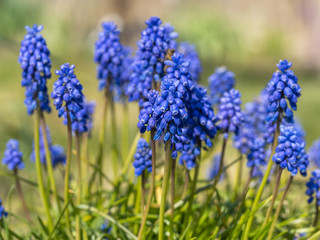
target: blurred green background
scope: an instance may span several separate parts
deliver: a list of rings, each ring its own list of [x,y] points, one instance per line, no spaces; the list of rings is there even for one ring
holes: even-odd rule
[[[307,132],[307,145],[320,136],[319,120],[320,114],[320,34],[317,24],[320,20],[320,3],[316,0],[287,0],[279,1],[275,0],[263,1],[233,0],[215,1],[203,0],[194,1],[170,0],[153,1],[141,0],[89,0],[0,0],[0,153],[4,152],[5,144],[9,138],[19,139],[28,169],[34,168],[29,160],[32,144],[32,132],[33,124],[32,117],[28,116],[23,103],[25,90],[20,86],[21,72],[17,59],[19,54],[20,43],[25,33],[24,26],[36,23],[44,26],[43,35],[52,54],[53,72],[64,62],[75,63],[77,76],[84,86],[84,92],[88,100],[97,100],[97,106],[93,136],[96,140],[101,117],[102,94],[97,91],[98,83],[95,77],[95,65],[93,61],[94,44],[102,20],[114,20],[122,31],[122,42],[135,48],[146,19],[156,14],[165,22],[170,22],[179,34],[179,41],[186,41],[195,44],[201,58],[204,70],[201,81],[203,85],[207,85],[207,79],[218,66],[224,65],[236,75],[237,87],[242,93],[244,103],[252,100],[268,82],[280,59],[287,59],[293,62],[293,69],[298,77],[302,90],[302,95],[298,103],[298,110],[296,114]],[[53,108],[51,115],[46,115],[54,144],[66,145],[66,129]],[[132,138],[136,131],[137,106],[130,103],[130,116],[131,124],[130,135]],[[47,83],[51,93],[53,81],[58,78],[53,74],[52,79]],[[92,140],[90,147],[93,153],[97,149],[96,142]],[[121,106],[117,106],[117,116],[121,119]],[[121,132],[121,120],[118,120],[118,131]],[[1,182],[10,181],[1,177]],[[28,171],[22,174],[28,175]]]

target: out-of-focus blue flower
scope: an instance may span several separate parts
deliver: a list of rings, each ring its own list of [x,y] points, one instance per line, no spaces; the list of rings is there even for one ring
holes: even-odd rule
[[[289,126],[281,125],[280,128],[280,135],[278,138],[279,143],[277,147],[276,146],[276,151],[272,158],[272,160],[282,168],[282,169],[287,168],[288,170],[293,176],[297,174],[299,168],[301,175],[306,176],[306,169],[308,165],[308,158],[306,154],[304,149],[305,145],[304,143],[299,143],[297,140],[297,132],[293,126]]]
[[[52,167],[54,168],[60,164],[65,165],[66,161],[66,157],[64,153],[64,149],[62,146],[58,145],[52,145],[52,143],[50,131],[48,127],[46,127],[46,131],[47,139],[49,147],[51,153],[51,157]],[[40,128],[40,143],[39,141],[40,149],[40,161],[42,164],[46,164],[46,154],[44,140],[44,136],[42,130],[42,128]],[[33,144],[33,150],[30,157],[32,162],[36,161],[35,160],[35,155],[34,142]]]
[[[268,101],[268,109],[267,107],[268,114],[266,120],[269,122],[276,123],[277,119],[278,119],[280,114],[283,114],[285,120],[290,123],[294,122],[293,114],[292,110],[297,110],[297,102],[298,98],[301,94],[301,89],[298,83],[298,78],[295,76],[293,71],[289,69],[292,65],[292,63],[285,60],[280,60],[277,66],[279,70],[274,73],[271,79],[268,84],[267,90],[269,94]]]
[[[3,218],[8,216],[8,214],[5,210],[2,204],[2,200],[0,198],[0,220],[4,219]]]
[[[161,91],[160,93],[154,90],[149,91],[149,101],[145,101],[142,106],[139,116],[139,121],[137,125],[142,133],[148,130],[154,129],[156,132],[154,140],[158,140],[163,136],[164,142],[171,141],[171,145],[176,145],[172,152],[172,156],[175,160],[177,157],[177,151],[183,151],[183,144],[186,143],[187,139],[183,134],[182,129],[185,121],[188,117],[188,112],[186,106],[187,103],[190,99],[192,90],[194,86],[189,73],[188,70],[189,63],[184,60],[183,55],[176,53],[172,56],[172,60],[166,60],[165,63],[167,67],[166,74],[163,78],[161,85]]]
[[[255,137],[251,142],[249,152],[247,156],[248,161],[247,162],[247,167],[251,168],[255,166],[262,166],[267,164],[266,159],[266,143],[264,139],[263,138]]]
[[[213,74],[208,78],[210,93],[211,91],[211,100],[213,105],[219,104],[218,103],[224,92],[228,92],[229,91],[234,87],[235,83],[235,77],[233,72],[229,71],[228,71],[226,67],[218,67],[220,68],[216,68],[214,74]]]
[[[43,111],[50,112],[49,99],[47,92],[46,82],[51,76],[51,71],[50,73],[51,65],[50,52],[47,47],[45,40],[39,32],[43,30],[43,26],[34,24],[32,27],[26,26],[25,28],[27,32],[21,44],[20,52],[18,60],[20,64],[22,71],[22,78],[21,85],[26,88],[25,95],[25,99],[24,103],[27,108],[27,112],[29,115],[33,113],[39,102],[40,109]]]
[[[207,177],[208,175],[208,180],[213,180],[217,175],[219,171],[221,156],[222,155],[218,154],[214,156],[212,160],[211,166],[209,167]],[[223,179],[223,173],[220,178],[220,180]]]
[[[185,166],[186,166],[187,169],[190,170],[196,166],[196,155],[192,153],[185,151],[183,152],[182,153],[179,158],[179,164]]]
[[[19,143],[18,141],[14,139],[10,139],[7,143],[6,145],[6,149],[4,153],[4,158],[3,156],[2,163],[3,165],[7,165],[7,167],[10,171],[19,170],[23,169],[25,166],[21,156],[23,156],[21,151],[19,151]]]
[[[64,124],[67,125],[67,112],[70,118],[73,131],[77,131],[80,133],[88,131],[87,120],[88,122],[88,117],[87,112],[85,107],[84,96],[82,92],[83,87],[82,86],[74,73],[75,65],[71,65],[68,63],[64,63],[66,64],[61,65],[61,69],[55,72],[60,78],[54,83],[53,87],[53,91],[50,96],[54,99],[54,105],[58,111],[58,117],[64,116]]]
[[[133,165],[135,169],[135,175],[139,177],[146,168],[148,172],[152,172],[152,151],[148,143],[144,138],[140,138],[138,142],[136,152],[134,155],[134,160]]]
[[[126,97],[126,93],[128,86],[130,82],[130,77],[132,73],[133,69],[133,67],[134,57],[130,54],[132,54],[132,48],[130,47],[123,46],[123,53],[122,51],[123,57],[122,64],[121,68],[120,81],[119,85],[117,89],[117,94],[115,94],[115,100],[117,100],[123,102],[127,99]]]
[[[86,102],[85,100],[85,107],[84,107],[86,112],[87,118],[88,116],[87,123],[87,128],[89,133],[91,133],[91,132],[93,128],[93,115],[95,111],[96,103],[95,101]]]
[[[308,152],[309,158],[313,165],[317,166],[315,167],[320,167],[320,139],[317,139],[317,140],[313,142],[311,147],[310,147]]]
[[[311,176],[308,182],[306,183],[307,189],[305,193],[309,196],[308,203],[312,203],[312,202],[315,196],[317,203],[317,205],[320,206],[320,171],[319,169],[315,169],[317,170],[312,171]]]
[[[145,22],[147,26],[147,28],[141,32],[141,38],[137,44],[138,48],[134,61],[132,70],[133,71],[130,77],[130,82],[128,86],[126,94],[128,95],[130,101],[139,101],[140,106],[148,98],[148,94],[152,87],[152,81],[160,81],[164,75],[164,62],[166,55],[168,49],[176,49],[176,43],[174,40],[177,36],[172,26],[168,25],[161,26],[162,22],[160,18],[156,17],[152,17]]]
[[[227,134],[230,132],[234,132],[237,135],[239,132],[239,130],[243,120],[243,115],[241,111],[241,95],[239,91],[234,89],[232,89],[228,91],[223,93],[223,95],[220,99],[219,106],[219,108],[217,116],[221,121],[218,123],[218,127],[221,129]],[[227,136],[226,134],[225,137]]]
[[[200,59],[194,45],[185,42],[178,44],[178,51],[183,54],[184,54],[185,60],[189,62],[190,63],[189,68],[189,72],[191,76],[191,78],[194,82],[198,82],[200,78],[200,75],[202,72],[203,71]]]
[[[100,228],[100,231],[105,234],[111,234],[112,228],[112,226],[110,225],[108,220],[106,220],[105,223],[102,224]],[[102,239],[107,240],[110,239],[106,237]]]

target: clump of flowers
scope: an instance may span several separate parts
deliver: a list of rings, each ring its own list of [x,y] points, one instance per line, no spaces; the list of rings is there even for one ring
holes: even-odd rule
[[[56,71],[56,73],[59,77],[57,81],[53,84],[53,91],[51,96],[54,100],[54,105],[58,111],[58,117],[64,117],[64,124],[67,124],[68,115],[69,115],[73,132],[74,131],[78,131],[80,133],[88,131],[88,127],[87,122],[88,116],[87,112],[85,108],[84,96],[82,92],[83,87],[82,86],[74,73],[75,65],[71,65],[68,63],[64,63],[66,64],[61,65],[61,69]]]
[[[178,51],[184,55],[186,62],[187,60],[190,64],[189,67],[189,72],[191,76],[191,78],[194,82],[198,82],[200,78],[200,75],[202,72],[203,71],[200,59],[194,45],[185,42],[178,44]]]
[[[5,210],[2,204],[2,200],[0,198],[0,220],[4,219],[3,218],[8,216],[8,214]]]
[[[20,64],[22,71],[22,78],[21,85],[26,88],[25,95],[25,99],[24,103],[27,108],[27,112],[29,115],[33,113],[35,109],[39,106],[42,111],[50,112],[49,99],[47,92],[47,88],[46,84],[47,80],[51,77],[51,71],[50,73],[51,65],[50,52],[46,44],[45,40],[40,33],[44,27],[36,24],[31,27],[27,26],[25,27],[27,32],[21,44],[20,52],[18,60]]]
[[[312,175],[309,180],[306,184],[307,187],[306,194],[307,195],[309,196],[308,203],[312,203],[314,198],[316,198],[315,201],[317,201],[317,205],[320,206],[320,171],[319,169],[315,169],[317,170],[312,171],[311,175]]]
[[[269,94],[268,101],[268,106],[267,110],[268,114],[266,119],[268,122],[275,123],[277,120],[280,114],[283,114],[285,120],[290,123],[294,122],[293,114],[292,110],[297,110],[297,105],[296,105],[298,98],[301,94],[301,89],[298,83],[298,78],[295,76],[293,71],[289,69],[292,65],[292,63],[285,60],[280,60],[277,66],[279,70],[274,73],[271,79],[268,84],[267,90]]]
[[[315,141],[314,141],[311,146],[308,152],[309,158],[312,163],[313,164],[317,167],[320,167],[320,139],[319,139]]]
[[[216,68],[214,74],[213,74],[208,78],[210,93],[211,91],[211,100],[213,105],[214,105],[218,104],[221,97],[223,96],[224,92],[227,92],[233,88],[235,84],[235,77],[233,72],[229,71],[228,71],[226,67],[218,67],[220,68]]]
[[[85,107],[84,107],[86,112],[87,118],[87,128],[89,133],[91,133],[91,132],[93,128],[93,115],[95,111],[96,103],[95,101],[91,101],[89,102],[85,102]]]
[[[135,169],[135,174],[136,176],[140,176],[146,168],[149,173],[152,172],[152,159],[151,161],[152,156],[152,152],[148,143],[144,138],[140,138],[138,141],[136,152],[134,155],[134,160],[133,165]]]
[[[177,36],[170,25],[161,26],[162,22],[160,18],[156,17],[152,17],[145,22],[147,26],[147,28],[141,32],[141,38],[137,44],[138,48],[134,61],[132,70],[133,71],[130,77],[130,82],[127,89],[127,94],[129,97],[129,101],[139,101],[140,105],[146,100],[148,99],[148,94],[152,87],[152,81],[160,81],[164,75],[164,62],[168,49],[176,49],[176,44],[174,40]]]
[[[6,145],[6,149],[4,153],[4,156],[2,160],[2,164],[7,166],[8,170],[12,171],[16,170],[20,170],[24,168],[26,166],[25,165],[22,158],[23,157],[22,153],[19,149],[19,143],[18,141],[14,139],[10,139],[7,143]]]

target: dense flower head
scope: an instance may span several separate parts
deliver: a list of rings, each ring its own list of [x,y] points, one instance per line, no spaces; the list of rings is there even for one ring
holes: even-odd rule
[[[229,71],[228,71],[226,67],[218,67],[220,68],[216,68],[214,74],[213,74],[208,78],[210,93],[211,91],[211,100],[213,105],[214,105],[218,104],[220,99],[223,95],[224,92],[227,92],[233,88],[235,84],[235,77],[233,72]]]
[[[2,200],[0,198],[0,220],[3,220],[1,219],[8,216],[8,214],[5,210],[2,204]]]
[[[268,109],[267,107],[268,114],[266,120],[269,122],[275,123],[281,114],[283,114],[284,118],[287,122],[294,122],[292,110],[297,110],[297,102],[298,98],[301,94],[301,89],[298,83],[298,78],[295,76],[293,71],[289,69],[292,65],[292,63],[285,60],[280,60],[277,66],[279,70],[274,73],[271,79],[268,84],[267,90],[269,94],[268,101]]]
[[[264,139],[262,138],[257,138],[259,137],[255,138],[251,141],[250,146],[249,152],[247,156],[248,161],[247,162],[247,167],[251,168],[255,166],[267,165],[266,158],[266,143]]]
[[[87,120],[87,127],[89,134],[92,131],[93,127],[93,115],[95,111],[96,103],[95,101],[91,101],[89,102],[85,101],[85,105],[84,107],[86,112]]]
[[[179,162],[178,163],[183,166],[184,166],[189,170],[190,170],[196,166],[196,155],[187,151],[183,151],[180,156],[179,158]]]
[[[309,158],[313,165],[317,166],[315,167],[320,167],[320,139],[316,139],[318,140],[314,141],[309,149],[308,154]]]
[[[184,54],[185,59],[190,63],[189,68],[189,72],[191,76],[191,78],[194,82],[198,82],[200,78],[200,75],[202,72],[203,71],[200,59],[194,45],[185,42],[178,44],[178,51],[183,54]]]
[[[219,171],[221,156],[222,155],[218,154],[214,156],[212,160],[211,165],[208,170],[207,177],[208,175],[208,180],[212,180],[218,175]],[[223,178],[223,175],[221,175],[220,180]]]
[[[317,204],[319,207],[320,205],[320,171],[319,169],[315,169],[317,170],[312,171],[311,176],[308,182],[306,183],[307,189],[305,193],[309,196],[308,203],[312,203],[313,199],[316,198]]]
[[[85,105],[84,96],[82,92],[83,87],[82,86],[74,73],[75,65],[71,65],[68,63],[64,63],[66,64],[61,65],[61,69],[55,72],[59,77],[57,81],[53,84],[53,91],[50,96],[54,99],[54,105],[58,111],[58,117],[64,116],[64,124],[67,124],[68,112],[70,118],[73,131],[77,131],[80,133],[88,131],[87,121],[88,119],[87,110],[86,112]]]
[[[128,86],[126,94],[129,96],[129,101],[139,101],[140,105],[148,98],[148,94],[152,87],[152,81],[160,81],[164,75],[164,61],[166,58],[167,51],[170,49],[176,49],[176,43],[174,40],[177,36],[172,26],[170,25],[161,25],[162,23],[161,19],[157,17],[152,17],[145,22],[147,26],[147,28],[141,32],[141,39],[137,42],[138,47],[132,69],[133,71],[130,77],[130,82]]]
[[[293,175],[297,174],[299,169],[302,176],[306,176],[306,169],[308,165],[308,158],[305,152],[304,147],[305,149],[305,144],[297,141],[297,132],[293,126],[289,126],[281,125],[280,128],[280,135],[278,138],[279,143],[277,147],[276,146],[276,151],[272,158],[275,163],[279,165],[282,169],[286,168]]]
[[[133,165],[135,169],[135,174],[136,176],[140,176],[146,168],[148,172],[152,172],[152,151],[148,143],[144,138],[140,138],[138,141],[136,152],[134,155],[134,160]]]
[[[218,124],[218,127],[224,131],[226,133],[230,132],[234,132],[237,135],[239,132],[239,130],[243,120],[243,115],[241,111],[241,95],[239,91],[234,89],[232,89],[228,91],[223,93],[223,95],[220,99],[218,112],[217,117],[221,120]]]
[[[22,152],[19,149],[19,143],[18,141],[14,139],[10,139],[7,143],[6,145],[6,149],[4,153],[4,158],[3,156],[2,163],[3,165],[7,165],[7,168],[11,171],[20,169],[18,170],[24,169],[25,165],[22,158],[23,156]]]
[[[21,85],[26,88],[25,95],[25,99],[24,103],[27,108],[27,113],[32,114],[39,104],[40,109],[43,111],[50,112],[49,99],[47,92],[47,88],[46,84],[47,80],[51,77],[51,71],[50,73],[51,65],[50,52],[47,47],[45,40],[39,32],[44,28],[35,24],[32,27],[26,26],[27,33],[22,41],[18,61],[20,64],[22,71],[22,78]]]
[[[46,127],[46,134],[49,147],[51,153],[51,157],[52,167],[54,168],[60,164],[65,165],[66,161],[66,156],[64,153],[64,149],[62,146],[58,145],[52,145],[52,143],[50,131],[48,127]],[[46,164],[46,154],[43,131],[41,127],[40,129],[40,139],[39,143],[40,149],[40,161],[42,164]],[[35,155],[34,142],[33,145],[33,150],[30,157],[33,162],[35,161]]]
[[[130,77],[132,73],[133,69],[133,66],[134,58],[132,55],[132,49],[131,47],[123,46],[123,52],[122,50],[123,57],[122,61],[120,79],[119,83],[116,87],[115,96],[114,96],[116,101],[120,101],[123,102],[127,99],[126,97],[126,93],[128,86],[130,82]]]

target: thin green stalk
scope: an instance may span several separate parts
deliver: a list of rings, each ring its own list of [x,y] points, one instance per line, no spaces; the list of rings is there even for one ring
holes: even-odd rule
[[[78,191],[77,204],[79,205],[81,204],[82,192],[82,181],[81,156],[80,137],[79,133],[77,130],[76,133],[75,137],[76,143],[76,151],[78,170]],[[76,219],[76,233],[77,231],[76,238],[77,240],[81,240],[81,233],[80,218],[80,214],[77,214]]]
[[[189,170],[185,167],[184,171],[185,170],[184,186],[183,190],[182,199],[185,198],[186,194],[187,196],[187,192],[189,185],[190,181],[190,177]]]
[[[171,173],[171,210],[170,233],[170,240],[173,240],[174,238],[173,234],[174,216],[174,205],[175,187],[175,176],[176,160],[174,159],[172,160]],[[199,160],[200,162],[200,159]]]
[[[83,167],[82,165],[82,175],[84,176],[88,176],[90,175],[89,170],[91,167],[88,157],[88,142],[89,134],[90,133],[86,132],[82,134],[81,155],[81,161],[85,162],[86,163],[86,167]],[[85,197],[89,197],[89,192],[88,183],[89,182],[85,181],[81,184],[83,184],[83,188],[84,194]]]
[[[164,238],[164,214],[165,210],[167,193],[168,189],[168,185],[170,174],[171,161],[172,161],[170,146],[170,141],[167,141],[165,145],[165,160],[164,173],[162,187],[161,200],[160,204],[159,219],[159,233],[158,238],[159,240],[163,240]]]
[[[272,156],[275,154],[275,149],[277,145],[278,141],[278,137],[280,132],[279,129],[279,123],[280,121],[278,119],[277,127],[274,138],[272,146],[272,150],[268,164],[263,178],[259,187],[253,203],[251,207],[250,215],[254,209],[256,209],[257,206],[261,197],[265,186],[268,180],[273,164]],[[254,217],[254,214],[252,214],[249,218],[246,225],[241,239],[245,240],[248,239],[249,234]]]
[[[48,222],[48,227],[50,231],[53,229],[53,224],[52,219],[50,213],[48,200],[46,196],[44,185],[42,172],[40,158],[40,139],[39,133],[40,115],[40,111],[39,106],[36,110],[34,122],[34,139],[35,157],[36,169],[39,186],[39,190],[41,198],[42,201],[45,208],[46,213]]]
[[[123,170],[121,175],[123,176],[127,174],[129,168],[133,157],[136,150],[136,148],[138,141],[140,138],[140,132],[137,132],[137,133],[133,142],[131,146],[131,148],[127,157],[124,164]]]
[[[152,153],[152,170],[151,183],[148,197],[145,211],[141,220],[141,223],[138,236],[138,240],[139,240],[142,238],[145,225],[146,221],[149,211],[153,195],[155,182],[156,168],[156,145],[154,139],[153,141],[154,135],[154,130],[151,130],[151,138],[150,138]]]
[[[61,208],[58,194],[56,184],[54,175],[53,170],[51,155],[46,128],[46,125],[44,116],[42,112],[40,114],[40,121],[43,138],[44,145],[45,149],[46,157],[46,164],[48,172],[49,179],[55,200],[57,204],[59,212],[61,212]]]
[[[142,180],[139,176],[138,181],[138,183],[136,185],[137,190],[136,191],[135,208],[134,208],[136,216],[137,215],[140,213],[141,201],[141,184]],[[138,229],[139,225],[137,224],[135,224],[134,229],[134,233],[138,232]]]
[[[267,240],[271,240],[272,238],[272,237],[276,223],[278,219],[283,203],[286,195],[289,189],[293,179],[293,175],[292,177],[291,175],[288,181],[284,191],[281,199],[276,211],[275,216],[272,223],[271,228],[269,230]]]
[[[127,156],[129,147],[129,117],[128,104],[126,101],[123,105],[123,113],[122,120],[123,120],[121,128],[122,130],[122,144],[121,146],[122,156]]]
[[[70,173],[71,161],[72,143],[72,136],[71,121],[69,112],[67,109],[67,121],[68,139],[67,153],[66,166],[65,175],[64,182],[65,180],[64,193],[64,205],[65,207],[68,203],[69,201],[69,185]],[[65,214],[66,220],[66,224],[69,231],[70,229],[70,223],[69,212],[68,208],[66,208]]]
[[[233,199],[235,200],[237,198],[240,184],[241,183],[242,175],[243,158],[242,154],[240,152],[240,160],[238,164],[237,170],[237,174],[235,178],[234,192]]]
[[[318,201],[315,200],[315,207],[316,211],[315,209],[316,214],[315,212],[315,217],[313,222],[313,226],[316,227],[318,223],[319,215],[319,210]]]
[[[267,211],[267,213],[263,224],[262,227],[263,228],[267,223],[268,222],[271,215],[271,213],[273,209],[274,204],[278,193],[280,182],[281,177],[282,173],[282,168],[280,167],[279,166],[277,175],[276,179],[276,183],[275,184],[273,193],[272,200]]]
[[[118,179],[118,164],[120,159],[119,157],[119,153],[117,147],[117,132],[116,119],[115,104],[113,100],[113,96],[114,95],[110,94],[110,98],[111,114],[111,124],[112,142],[112,148],[111,152],[112,156],[112,163],[113,169],[114,179]]]
[[[145,171],[143,171],[141,175],[141,215],[145,214],[144,213],[145,199]]]

